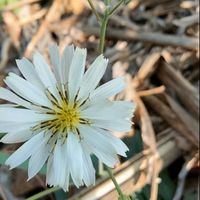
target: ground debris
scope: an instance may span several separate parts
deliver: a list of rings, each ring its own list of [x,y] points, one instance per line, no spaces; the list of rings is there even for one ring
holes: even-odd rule
[[[138,130],[142,138],[142,152],[132,155],[127,161],[120,157],[121,164],[113,171],[126,194],[131,194],[147,184],[151,184],[151,200],[155,200],[159,191],[159,184],[160,180],[158,176],[160,171],[167,168],[171,176],[174,172],[169,167],[173,166],[175,171],[181,172],[176,174],[173,181],[178,183],[172,199],[177,200],[185,197],[191,190],[197,194],[196,184],[190,185],[188,181],[195,182],[198,175],[198,170],[191,171],[199,166],[197,162],[197,152],[199,148],[199,90],[199,6],[197,1],[171,0],[134,0],[127,4],[123,4],[111,17],[108,23],[106,35],[104,56],[109,59],[108,68],[101,82],[103,83],[120,76],[125,76],[127,83],[126,89],[116,96],[112,97],[112,100],[118,100],[133,101],[137,103],[137,108],[133,119],[134,127],[130,133],[112,133],[119,137],[127,137],[132,141]],[[24,0],[3,6],[0,16],[0,87],[6,87],[3,80],[10,70],[20,74],[14,61],[24,56],[32,60],[31,54],[38,49],[52,67],[48,52],[48,45],[57,43],[61,53],[67,44],[87,48],[88,53],[86,70],[98,55],[98,46],[100,31],[99,25],[86,0],[57,0],[53,1],[35,0]],[[13,200],[29,196],[33,193],[46,188],[44,176],[39,175],[33,179],[31,183],[27,184],[25,178],[24,171],[16,170],[15,179],[9,178],[15,175],[6,171],[5,175],[9,176],[8,181],[14,189],[8,187],[1,177],[6,168],[0,166],[0,196],[5,199],[4,195],[12,195]],[[73,200],[77,198],[96,200],[117,199],[117,194],[107,176],[98,179],[96,186],[78,190],[72,186],[68,197]],[[92,0],[101,17],[105,8],[103,1]],[[19,147],[14,145],[0,145],[1,152],[9,153],[9,147],[13,150]],[[112,8],[118,1],[112,1]],[[56,199],[53,194],[48,199]],[[0,99],[1,104],[8,103]],[[109,190],[104,189],[109,186]],[[95,194],[99,198],[94,198]]]

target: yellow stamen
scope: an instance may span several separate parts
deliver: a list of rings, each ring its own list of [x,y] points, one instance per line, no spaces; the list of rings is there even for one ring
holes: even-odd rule
[[[61,85],[63,86],[62,91],[60,90],[58,86],[56,86],[58,93],[61,98],[61,102],[59,103],[55,96],[54,96],[48,88],[45,90],[45,94],[47,98],[52,104],[55,108],[49,108],[45,106],[41,105],[37,106],[46,109],[50,111],[44,112],[41,113],[51,115],[56,119],[44,121],[31,128],[34,131],[40,130],[44,130],[44,136],[48,131],[51,135],[46,143],[50,143],[51,139],[57,134],[59,140],[63,138],[63,142],[62,145],[66,142],[68,137],[68,133],[67,131],[73,132],[74,134],[78,134],[80,141],[83,139],[80,132],[77,127],[78,122],[79,123],[84,124],[90,124],[89,120],[81,118],[80,117],[79,108],[86,103],[89,99],[89,97],[85,100],[83,101],[81,105],[77,106],[78,105],[78,101],[77,100],[80,89],[80,87],[76,94],[74,99],[73,106],[69,106],[69,99],[67,89],[65,84]],[[53,152],[55,147],[54,147],[52,151]],[[56,145],[56,141],[55,144],[53,145]]]

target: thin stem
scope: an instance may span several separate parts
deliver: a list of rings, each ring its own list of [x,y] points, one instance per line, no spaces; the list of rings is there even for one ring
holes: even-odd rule
[[[92,2],[92,0],[88,0],[88,2],[92,10],[96,17],[98,23],[101,25],[102,22],[100,21],[102,21],[99,15],[94,6]]]
[[[116,10],[124,1],[125,0],[121,0],[110,12],[109,15],[112,15]]]
[[[105,9],[103,21],[101,25],[100,44],[99,42],[99,54],[103,54],[104,49],[105,37],[107,23],[110,16],[110,13],[114,13],[114,11],[122,4],[124,0],[123,1],[121,0],[114,9],[110,12],[110,0],[104,0],[106,1],[105,5],[106,9]],[[121,190],[111,170],[108,166],[105,165],[107,171],[110,177],[114,184],[117,191],[118,191],[119,197],[120,200],[130,200],[130,198],[124,195]]]
[[[106,0],[106,9],[104,13],[104,17],[103,20],[101,27],[100,41],[99,48],[99,54],[102,54],[104,49],[105,37],[106,28],[109,17],[110,0]]]
[[[51,193],[61,189],[60,187],[54,187],[47,189],[32,196],[26,199],[27,200],[35,200],[45,196]]]
[[[107,171],[109,175],[115,186],[116,190],[117,190],[120,197],[123,196],[124,196],[115,178],[111,170],[108,166],[105,165]]]

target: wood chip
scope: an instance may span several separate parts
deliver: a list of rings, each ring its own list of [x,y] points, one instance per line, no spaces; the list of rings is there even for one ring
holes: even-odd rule
[[[166,87],[174,90],[181,101],[187,109],[189,113],[191,113],[197,120],[199,117],[199,104],[198,91],[192,86],[190,82],[181,75],[179,71],[173,69],[173,67],[168,64],[169,63],[163,62],[156,72],[157,75],[160,80]]]
[[[146,42],[163,46],[169,46],[182,47],[188,49],[194,50],[198,50],[199,42],[197,38],[191,37],[181,37],[173,35],[159,33],[147,32],[143,32],[145,31],[137,32],[132,30],[124,29],[126,30],[121,30],[117,29],[107,28],[106,34],[106,38],[116,38],[121,40],[130,41],[139,41]],[[90,35],[92,34],[98,36],[99,36],[100,32],[99,28],[86,26],[84,25],[82,28],[86,35]]]

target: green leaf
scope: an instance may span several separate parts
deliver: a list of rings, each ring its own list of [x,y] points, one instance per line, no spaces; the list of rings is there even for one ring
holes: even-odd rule
[[[118,200],[131,200],[129,196],[125,195],[118,197]]]
[[[56,200],[67,200],[67,196],[68,198],[67,194],[68,194],[66,191],[66,193],[61,189],[62,190],[55,191],[54,194],[56,198]]]
[[[5,134],[7,133],[0,133],[0,140]]]
[[[174,193],[175,195],[176,185],[172,179],[171,179],[167,170],[163,170],[163,172],[162,170],[159,176],[160,177],[162,181],[159,185],[159,193],[158,191],[159,196],[161,196],[163,200],[169,200],[173,199]]]
[[[184,200],[196,200],[197,198],[197,193],[196,192],[193,192],[186,194],[183,199]]]

